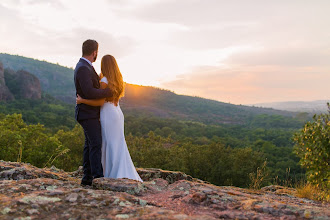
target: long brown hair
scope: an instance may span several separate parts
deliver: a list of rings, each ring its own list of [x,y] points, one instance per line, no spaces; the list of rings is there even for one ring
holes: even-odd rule
[[[108,101],[113,102],[116,106],[120,98],[124,96],[124,85],[123,78],[115,58],[111,55],[106,55],[102,57],[101,64],[101,71],[104,77],[106,77],[108,81],[108,86],[113,93],[113,97],[105,99]]]

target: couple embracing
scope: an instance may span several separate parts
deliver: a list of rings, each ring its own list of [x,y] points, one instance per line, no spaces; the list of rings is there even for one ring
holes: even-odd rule
[[[110,55],[105,55],[101,61],[101,79],[96,72],[92,64],[96,60],[98,52],[98,43],[94,40],[86,40],[82,46],[82,56],[76,66],[74,73],[74,79],[77,97],[76,102],[75,117],[84,130],[85,140],[83,155],[83,168],[84,174],[81,183],[83,185],[92,185],[93,179],[102,177],[115,178],[127,178],[143,182],[135,168],[129,153],[126,143],[124,133],[124,116],[121,110],[119,103],[120,98],[124,96],[124,85],[123,78],[116,61],[114,57]]]

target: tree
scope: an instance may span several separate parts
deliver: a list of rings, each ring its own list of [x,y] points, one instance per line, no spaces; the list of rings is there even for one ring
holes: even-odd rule
[[[300,158],[300,162],[302,166],[306,168],[307,172],[307,179],[312,183],[318,185],[322,187],[330,187],[330,165],[329,167],[330,159],[330,105],[328,102],[328,113],[324,114],[314,115],[312,122],[307,122],[302,130],[296,133],[294,137],[295,145],[295,152]]]

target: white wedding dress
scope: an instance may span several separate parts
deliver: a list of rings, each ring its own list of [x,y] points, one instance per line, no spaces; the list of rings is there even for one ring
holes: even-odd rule
[[[143,182],[136,170],[133,163],[126,144],[124,133],[124,116],[118,102],[118,106],[116,106],[112,103],[108,102],[105,102],[100,111],[100,118],[102,133],[102,161],[103,171],[104,177],[113,178],[127,178]],[[103,76],[101,82],[108,84],[107,78]]]

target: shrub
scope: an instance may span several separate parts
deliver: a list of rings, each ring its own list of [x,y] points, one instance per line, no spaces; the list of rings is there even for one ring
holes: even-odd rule
[[[330,156],[330,106],[328,102],[328,113],[324,114],[314,115],[312,122],[307,122],[302,130],[301,130],[294,135],[295,147],[294,146],[295,152],[300,158],[300,164],[307,169],[306,173],[308,181],[313,184],[322,187],[330,188],[330,167],[329,169]]]

